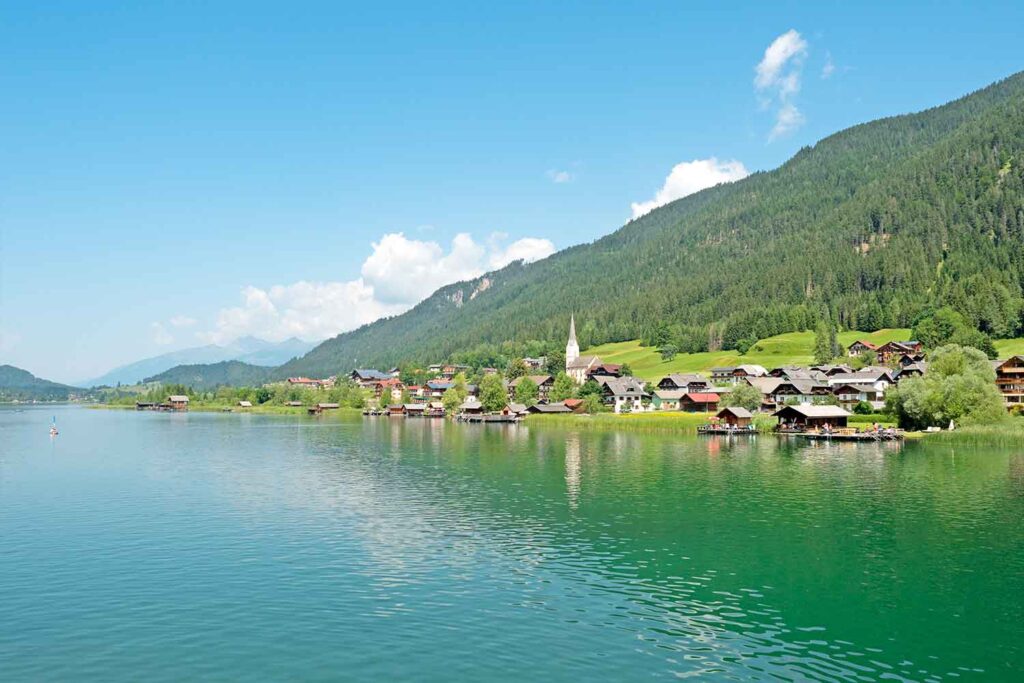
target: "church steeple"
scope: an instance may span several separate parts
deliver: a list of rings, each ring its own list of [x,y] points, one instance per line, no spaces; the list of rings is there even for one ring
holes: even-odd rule
[[[571,315],[569,334],[565,355],[566,363],[567,368],[575,361],[579,358],[580,353],[579,346],[576,335],[575,326],[574,315]]]

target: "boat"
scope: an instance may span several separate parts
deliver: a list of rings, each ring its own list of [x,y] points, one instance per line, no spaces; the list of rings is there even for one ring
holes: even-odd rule
[[[59,434],[58,430],[56,426],[56,420],[55,416],[53,416],[51,424],[49,431],[50,436],[56,436]]]

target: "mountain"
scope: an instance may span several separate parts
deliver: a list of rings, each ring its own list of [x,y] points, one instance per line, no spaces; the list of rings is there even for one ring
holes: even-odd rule
[[[9,365],[0,365],[0,401],[55,400],[67,400],[70,393],[81,391],[76,388],[36,377],[28,371]]]
[[[276,366],[303,355],[315,345],[292,337],[277,344],[252,337],[243,337],[226,346],[210,345],[181,350],[142,360],[116,368],[97,378],[81,382],[82,386],[115,386],[119,384],[134,384],[148,377],[153,376],[180,365],[216,363],[229,360],[235,360],[255,365]]]
[[[409,311],[327,340],[299,359],[284,364],[274,375],[327,376],[358,366],[383,368],[404,360],[426,362],[479,352],[482,357],[505,341],[541,340],[554,349],[563,347],[570,312],[575,312],[581,346],[639,338],[674,343],[683,351],[742,348],[752,340],[813,327],[825,315],[842,328],[868,330],[909,326],[924,310],[950,304],[993,337],[1009,337],[1020,331],[1024,280],[1024,72],[940,107],[854,126],[803,149],[779,168],[701,191],[650,212],[594,243],[572,247],[531,265],[517,263],[471,281],[447,285]]]
[[[145,378],[145,382],[159,382],[163,384],[182,384],[196,390],[212,389],[218,386],[258,386],[270,380],[273,373],[273,368],[253,365],[237,361],[224,361],[211,364],[180,365],[154,376]]]

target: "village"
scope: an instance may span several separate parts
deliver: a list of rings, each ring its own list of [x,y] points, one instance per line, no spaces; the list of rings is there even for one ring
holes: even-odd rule
[[[886,409],[886,393],[903,379],[928,373],[928,363],[923,345],[917,341],[892,341],[878,345],[859,339],[844,349],[844,358],[829,364],[767,368],[753,364],[711,368],[709,373],[669,374],[651,382],[635,378],[622,365],[606,363],[597,355],[582,355],[577,341],[574,316],[570,318],[563,373],[550,374],[546,358],[522,358],[523,374],[512,377],[495,367],[476,368],[454,363],[431,364],[422,374],[429,378],[419,383],[404,382],[398,366],[385,370],[354,368],[344,381],[361,389],[367,399],[362,411],[366,417],[451,418],[458,421],[492,423],[517,422],[530,415],[689,413],[707,417],[697,432],[701,434],[751,435],[771,419],[776,433],[821,438],[864,440],[898,439],[901,432],[863,419]],[[991,362],[1006,409],[1024,405],[1024,356]],[[309,394],[331,389],[339,381],[337,377],[322,379],[289,377],[285,385],[310,390]],[[284,405],[305,410],[314,415],[342,408],[338,402],[291,400]],[[172,395],[162,404],[137,404],[139,410],[188,410],[188,396]],[[251,401],[241,400],[236,407],[242,410],[254,407]]]

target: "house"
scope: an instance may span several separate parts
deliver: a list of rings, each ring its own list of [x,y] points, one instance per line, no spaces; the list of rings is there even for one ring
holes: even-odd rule
[[[629,412],[639,412],[644,410],[643,400],[649,398],[649,394],[645,390],[643,384],[631,376],[619,378],[610,377],[602,379],[602,395],[604,402],[612,407],[614,413]]]
[[[548,396],[554,384],[554,378],[549,375],[534,375],[519,377],[508,383],[508,393],[510,401],[514,398],[517,387],[527,378],[533,381],[538,386],[538,400],[543,402],[548,400]]]
[[[771,370],[768,376],[790,380],[813,381],[824,381],[827,375],[820,370],[815,368],[810,369],[796,366],[782,366]]]
[[[499,369],[492,367],[486,367],[482,369],[482,373],[484,376],[493,375],[499,374]]]
[[[378,382],[391,379],[390,375],[386,374],[374,369],[355,369],[350,374],[350,379],[363,388],[370,388]]]
[[[322,402],[308,408],[308,413],[318,415],[328,410],[335,410],[339,408],[339,403],[328,403]]]
[[[387,412],[389,417],[403,417],[406,415],[405,408],[405,404],[392,404],[387,407]]]
[[[526,367],[530,370],[541,370],[545,369],[547,362],[547,358],[542,356],[542,357],[533,358],[527,357],[522,359]]]
[[[445,417],[446,412],[442,402],[433,401],[428,404],[419,404],[427,406],[424,416],[434,418]]]
[[[388,373],[392,378],[399,378],[401,373],[400,369],[397,366],[392,368],[388,371]]]
[[[679,410],[686,412],[710,412],[717,409],[720,399],[719,395],[715,393],[705,392],[687,392],[681,398],[679,402]]]
[[[845,383],[833,386],[832,391],[842,407],[851,410],[858,404],[862,402],[868,403],[877,411],[885,406],[884,392],[879,392],[873,384],[865,384]]]
[[[583,399],[565,399],[563,402],[564,405],[569,408],[572,412],[577,413],[584,413],[584,403]]]
[[[453,386],[453,383],[449,381],[439,380],[429,380],[426,385],[426,395],[431,398],[441,398],[446,390]]]
[[[405,387],[399,378],[389,378],[377,382],[373,385],[375,394],[378,399],[384,398],[389,401],[400,401]]]
[[[927,363],[924,361],[919,361],[903,365],[898,369],[896,377],[897,380],[901,380],[907,377],[920,376],[926,373],[927,369]]]
[[[923,345],[918,341],[909,341],[901,342],[891,341],[877,348],[876,354],[877,362],[882,365],[887,365],[901,356],[905,354],[911,355],[923,353]]]
[[[796,405],[782,407],[773,414],[779,421],[779,429],[783,431],[803,431],[809,429],[819,429],[827,426],[831,428],[840,427],[846,427],[850,413],[842,407],[829,405]]]
[[[509,414],[521,416],[527,414],[528,410],[527,406],[525,404],[510,402],[502,412],[504,414]]]
[[[236,404],[241,408],[252,408],[253,406],[254,405],[250,402],[252,401],[245,400],[241,400]]]
[[[407,404],[404,404],[404,412],[407,417],[423,417],[426,413],[428,406],[424,403],[411,403]]]
[[[436,375],[440,374],[442,369],[442,364],[432,364],[428,366],[428,373]]]
[[[651,406],[652,410],[659,411],[674,411],[680,409],[680,399],[687,393],[687,389],[659,389],[652,391]]]
[[[847,347],[847,356],[851,358],[856,358],[866,351],[869,352],[876,353],[879,348],[879,346],[869,341],[863,340],[857,340]]]
[[[170,409],[176,411],[187,411],[189,404],[189,397],[184,395],[172,395],[167,398],[167,403]]]
[[[762,404],[770,409],[783,404],[795,402],[803,404],[810,404],[831,393],[828,384],[812,380],[793,380],[771,377],[754,377],[746,380],[749,385],[756,387],[763,395]]]
[[[526,409],[529,414],[547,414],[572,413],[573,411],[561,402],[556,403],[546,404],[537,404]]]
[[[459,412],[466,414],[481,414],[484,412],[482,404],[476,397],[469,396],[459,408]]]
[[[716,384],[735,384],[747,378],[755,378],[768,376],[768,372],[763,366],[752,364],[747,364],[733,367],[720,367],[712,368],[712,382]]]
[[[1024,405],[1024,355],[1017,355],[1005,360],[993,361],[994,369],[996,373],[996,384],[1003,396],[1006,408],[1010,409],[1016,406]]]
[[[304,377],[289,377],[286,381],[288,385],[295,386],[318,389],[322,388],[323,384],[321,380]]]
[[[859,371],[851,373],[839,373],[828,378],[829,385],[833,387],[844,384],[872,385],[879,396],[879,400],[884,401],[884,393],[896,380],[893,372],[887,368],[873,366],[864,368]]]
[[[696,392],[709,391],[711,388],[708,381],[704,376],[697,374],[671,374],[660,379],[657,385],[658,389],[665,390],[680,389],[685,391]]]
[[[851,366],[843,364],[826,364],[822,365],[810,366],[811,373],[818,373],[825,377],[829,377],[838,374],[855,372]]]
[[[718,411],[717,416],[720,421],[724,424],[740,428],[747,428],[752,424],[753,414],[748,410],[741,407],[727,407]]]
[[[587,369],[585,375],[588,380],[599,376],[610,377],[622,377],[621,364],[611,364],[600,362],[597,364]]]
[[[919,363],[923,362],[925,357],[923,353],[918,353],[916,354],[902,354],[897,362],[898,366],[902,368]]]
[[[441,376],[446,379],[453,379],[457,374],[469,371],[471,369],[469,365],[455,364],[446,364],[441,367]]]

